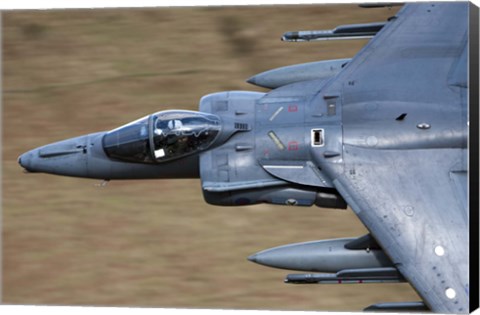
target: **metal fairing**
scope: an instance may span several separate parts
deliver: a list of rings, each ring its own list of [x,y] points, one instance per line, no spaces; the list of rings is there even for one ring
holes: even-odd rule
[[[284,180],[299,184],[320,187],[333,188],[333,184],[318,165],[312,161],[312,130],[321,129],[324,143],[315,148],[321,155],[328,151],[338,153],[335,159],[341,158],[341,128],[338,122],[339,118],[328,114],[328,105],[322,97],[318,105],[317,91],[327,82],[323,80],[312,80],[304,82],[285,86],[271,92],[257,102],[256,121],[256,153],[259,163],[271,174]],[[267,135],[273,132],[273,137],[278,139],[280,144]]]
[[[204,194],[207,201],[214,204],[233,205],[264,202],[310,206],[314,203],[319,205],[317,193],[319,187],[333,188],[333,184],[311,160],[310,150],[311,138],[311,129],[321,126],[317,123],[305,123],[305,114],[308,97],[312,98],[319,86],[324,84],[325,80],[313,80],[299,92],[297,84],[293,84],[266,94],[251,92],[225,92],[212,94],[204,97],[200,103],[200,110],[222,117],[223,125],[247,125],[253,127],[235,132],[221,145],[200,155],[200,172]],[[274,198],[267,197],[266,191],[255,193],[250,190],[259,188],[268,189],[268,195],[276,193]],[[323,126],[324,132],[334,132],[331,126]],[[279,189],[271,189],[278,186],[287,186]]]
[[[212,187],[212,185],[216,186],[231,187],[236,183],[244,183],[258,181],[265,182],[279,182],[277,180],[264,171],[256,162],[254,151],[254,133],[245,130],[234,133],[229,140],[217,148],[204,152],[200,158],[200,171],[203,188],[209,190],[220,190]],[[253,126],[255,122],[255,101],[263,95],[263,93],[246,92],[222,92],[213,94],[203,97],[200,103],[200,111],[221,115],[224,127],[226,121],[230,121],[230,125],[240,124]]]

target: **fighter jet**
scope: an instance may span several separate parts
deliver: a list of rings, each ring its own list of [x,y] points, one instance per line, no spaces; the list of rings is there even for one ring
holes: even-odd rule
[[[285,282],[300,284],[392,282],[409,282],[424,301],[376,304],[367,309],[394,310],[428,310],[444,313],[465,313],[469,311],[469,236],[467,147],[468,127],[467,107],[468,91],[467,68],[469,3],[452,3],[415,3],[404,5],[396,15],[384,22],[340,26],[332,30],[288,32],[281,38],[286,41],[309,41],[372,38],[352,59],[328,60],[274,69],[251,77],[248,82],[271,90],[267,92],[228,91],[206,95],[200,100],[199,111],[171,110],[152,114],[110,131],[94,133],[42,146],[21,155],[17,161],[27,171],[97,179],[200,178],[205,201],[213,205],[238,206],[265,203],[282,205],[339,208],[350,207],[370,232],[365,236],[292,244],[262,251],[249,257],[251,261],[268,266],[310,272],[288,275]]]

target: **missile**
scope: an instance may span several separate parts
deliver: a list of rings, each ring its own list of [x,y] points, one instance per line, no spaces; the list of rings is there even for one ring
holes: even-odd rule
[[[405,282],[405,280],[396,268],[392,267],[386,267],[382,268],[371,268],[351,269],[347,269],[340,271],[335,274],[328,273],[316,274],[291,274],[286,276],[285,283],[302,284],[311,284],[315,283],[320,284],[346,284],[369,283],[394,283]]]
[[[346,238],[305,242],[286,245],[265,250],[250,256],[247,260],[263,265],[276,268],[291,270],[319,272],[334,273],[348,269],[383,268],[393,267],[393,264],[383,251],[376,243],[370,235],[359,238]]]
[[[372,2],[368,3],[365,3],[357,5],[362,8],[383,8],[385,7],[390,8],[394,6],[400,6],[404,5],[404,3],[398,2],[387,2],[383,3],[381,2],[377,3]]]
[[[335,28],[336,29],[327,30],[297,31],[284,33],[281,39],[283,41],[295,42],[304,41],[338,40],[343,39],[362,39],[371,38],[377,34],[385,25],[385,22],[377,22],[373,23],[357,24],[345,25],[341,25]]]
[[[396,313],[403,312],[420,312],[429,311],[430,309],[426,306],[424,302],[419,301],[417,302],[396,302],[380,303],[372,305],[364,309],[363,311],[368,312],[398,312]]]

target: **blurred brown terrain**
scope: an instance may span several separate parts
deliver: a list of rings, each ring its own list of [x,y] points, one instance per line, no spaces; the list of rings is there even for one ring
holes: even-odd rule
[[[373,303],[392,301],[414,301],[420,299],[408,284],[360,285],[285,285],[282,280],[289,271],[272,269],[247,262],[246,257],[260,250],[287,243],[363,235],[366,230],[351,211],[265,205],[230,208],[206,205],[202,197],[199,180],[112,181],[105,188],[97,181],[38,174],[23,174],[16,160],[20,154],[37,146],[88,133],[111,129],[150,113],[170,108],[197,109],[200,96],[223,90],[262,90],[245,83],[245,79],[259,72],[285,65],[327,59],[352,57],[367,41],[339,41],[308,43],[285,43],[278,40],[284,31],[331,28],[343,24],[383,21],[397,11],[388,9],[362,9],[354,5],[316,5],[312,6],[281,6],[31,11],[3,12],[3,253],[3,303],[16,304],[149,306],[168,307],[309,310],[359,310]]]

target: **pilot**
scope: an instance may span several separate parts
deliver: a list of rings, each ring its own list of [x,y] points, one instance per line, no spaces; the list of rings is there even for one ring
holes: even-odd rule
[[[171,157],[177,155],[181,155],[187,151],[188,147],[187,143],[188,137],[186,136],[182,136],[182,132],[183,125],[181,121],[177,119],[172,119],[167,121],[158,119],[155,124],[154,135],[155,133],[154,142],[156,159],[157,158]]]
[[[182,129],[183,125],[181,121],[179,120],[170,120],[168,123],[168,128],[172,130],[178,130]]]

